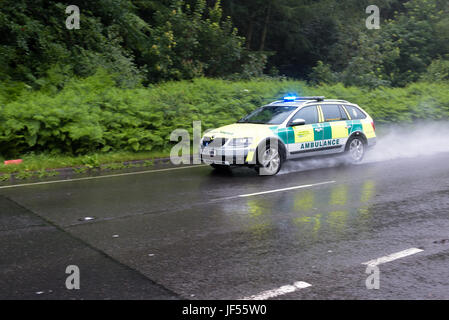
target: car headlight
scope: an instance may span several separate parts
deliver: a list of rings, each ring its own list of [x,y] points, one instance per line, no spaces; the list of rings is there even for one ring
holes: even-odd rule
[[[253,138],[235,138],[230,142],[230,146],[235,147],[248,147],[252,144],[253,140]]]

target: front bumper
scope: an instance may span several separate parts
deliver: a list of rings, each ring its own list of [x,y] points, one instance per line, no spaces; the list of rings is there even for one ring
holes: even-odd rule
[[[207,147],[201,147],[201,151],[200,153],[202,161],[207,164],[212,164],[229,165],[227,166],[236,165],[248,165],[255,164],[255,159],[254,154],[255,150],[250,148],[238,148],[226,147],[214,148],[205,146]]]

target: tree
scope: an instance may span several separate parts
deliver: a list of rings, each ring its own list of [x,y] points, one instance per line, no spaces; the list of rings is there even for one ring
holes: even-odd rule
[[[0,67],[0,80],[5,79],[24,81],[35,87],[43,85],[39,79],[47,77],[50,68],[64,70],[68,77],[76,75],[85,77],[94,73],[99,65],[117,75],[116,79],[119,84],[136,83],[141,80],[141,72],[134,63],[132,51],[138,49],[138,44],[145,39],[144,30],[148,26],[135,15],[130,0],[100,0],[96,2],[79,0],[71,2],[81,8],[81,28],[77,30],[66,30],[65,21],[67,17],[65,11],[66,5],[58,1],[40,0],[33,1],[19,0],[5,0],[0,2],[0,31],[2,35],[0,42]]]

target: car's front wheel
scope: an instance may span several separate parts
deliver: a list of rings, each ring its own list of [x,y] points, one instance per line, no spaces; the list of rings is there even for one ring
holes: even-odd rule
[[[346,152],[348,160],[352,163],[360,163],[363,159],[364,158],[366,149],[364,141],[360,138],[358,137],[354,137],[349,140],[347,145]]]
[[[283,160],[281,154],[277,145],[272,143],[272,145],[268,144],[266,147],[258,152],[258,166],[256,166],[256,171],[261,175],[275,175],[281,170]]]

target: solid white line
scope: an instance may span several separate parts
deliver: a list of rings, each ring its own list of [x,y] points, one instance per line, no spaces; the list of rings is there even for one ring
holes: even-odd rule
[[[324,182],[318,183],[313,184],[303,185],[285,188],[272,190],[261,192],[254,193],[248,194],[239,195],[236,197],[247,197],[260,195],[278,192],[286,191],[304,188],[307,188],[321,185],[334,183],[337,181],[328,181]]]
[[[240,300],[266,300],[270,298],[272,298],[294,292],[300,289],[306,288],[311,286],[311,284],[301,281],[297,281],[299,282],[296,282],[292,285],[288,285],[275,289],[262,292],[260,294],[249,296],[251,297],[246,297]]]
[[[369,262],[362,263],[363,265],[376,266],[383,263],[389,262],[408,256],[424,251],[424,250],[416,248],[411,248],[395,253],[376,259],[368,261]]]
[[[72,179],[61,180],[41,182],[22,184],[11,185],[5,186],[0,186],[0,189],[14,188],[19,187],[50,184],[68,182],[90,180],[106,178],[123,176],[143,174],[157,172],[169,171],[185,169],[205,166],[207,165],[192,165],[194,166],[189,166],[173,168],[160,169],[135,172],[116,174],[91,177],[78,178]]]

